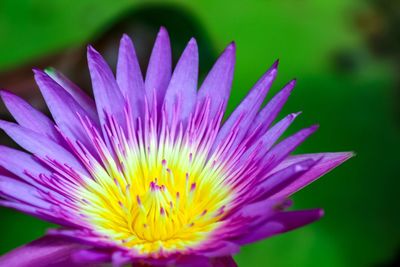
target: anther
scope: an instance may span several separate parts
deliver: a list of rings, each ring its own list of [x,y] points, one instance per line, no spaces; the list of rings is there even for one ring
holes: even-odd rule
[[[191,186],[190,191],[193,192],[196,188],[196,183],[192,183]]]

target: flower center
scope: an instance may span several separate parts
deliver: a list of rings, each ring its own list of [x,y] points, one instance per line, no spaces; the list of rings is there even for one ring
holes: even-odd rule
[[[166,252],[180,250],[200,244],[204,240],[221,224],[219,221],[229,200],[229,190],[220,186],[211,179],[198,179],[205,175],[204,170],[190,173],[180,166],[168,166],[167,161],[163,160],[154,169],[138,168],[132,171],[132,175],[123,179],[123,173],[113,179],[112,183],[87,187],[82,194],[85,198],[84,203],[81,208],[83,213],[88,217],[96,232],[100,233],[127,248],[132,248],[146,254],[154,254],[162,250]]]
[[[89,230],[113,243],[139,253],[157,257],[178,251],[182,253],[186,250],[196,247],[206,242],[212,242],[211,234],[222,224],[221,219],[229,208],[232,197],[232,189],[225,182],[227,166],[216,155],[208,157],[212,141],[212,131],[195,133],[188,131],[184,135],[181,129],[172,133],[164,127],[159,133],[151,122],[147,132],[143,134],[141,129],[129,129],[127,134],[111,120],[110,125],[105,127],[110,137],[108,145],[94,130],[91,137],[101,159],[87,158],[88,153],[80,153],[84,162],[92,177],[84,178],[83,186],[78,188],[78,195],[82,197],[78,204],[79,212],[87,220]]]

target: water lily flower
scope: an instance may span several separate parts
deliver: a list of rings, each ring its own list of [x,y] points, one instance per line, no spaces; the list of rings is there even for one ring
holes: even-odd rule
[[[116,76],[99,53],[89,45],[87,54],[94,99],[56,70],[34,70],[34,76],[53,118],[49,118],[12,93],[2,90],[1,97],[17,123],[0,120],[0,128],[26,151],[0,146],[0,165],[5,169],[0,176],[0,204],[61,226],[50,230],[43,237],[0,257],[0,266],[98,266],[102,264],[142,266],[237,266],[231,256],[239,252],[240,247],[308,224],[320,218],[323,213],[321,209],[287,211],[291,204],[288,197],[351,157],[351,152],[291,155],[292,151],[316,130],[318,126],[311,126],[277,142],[299,113],[290,114],[273,125],[275,119],[296,84],[292,80],[261,109],[263,101],[277,74],[277,62],[261,77],[233,113],[223,123],[223,117],[232,84],[235,60],[235,43],[228,44],[198,89],[198,49],[195,39],[190,40],[172,72],[170,40],[166,30],[161,28],[154,45],[145,77],[143,78],[132,41],[125,35],[121,38]]]

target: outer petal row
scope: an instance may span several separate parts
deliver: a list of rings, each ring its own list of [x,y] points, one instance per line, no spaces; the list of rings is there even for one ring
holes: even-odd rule
[[[124,257],[117,252],[96,250],[92,250],[78,243],[57,237],[51,236],[46,236],[18,248],[1,257],[0,258],[0,266],[15,267],[29,267],[27,266],[44,267],[97,267],[104,266],[103,264],[111,261],[114,266],[122,266],[125,262]],[[237,266],[231,256],[218,257],[214,258],[209,258],[202,256],[180,256],[167,263],[179,267],[233,267]],[[155,260],[149,262],[157,265],[155,266],[167,266]],[[142,266],[140,263],[136,264],[134,260],[133,266]],[[138,260],[139,263],[144,261]]]

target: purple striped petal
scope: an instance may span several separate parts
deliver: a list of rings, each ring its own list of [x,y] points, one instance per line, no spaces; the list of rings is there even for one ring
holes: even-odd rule
[[[193,37],[189,42],[176,66],[167,90],[164,101],[164,106],[167,113],[168,122],[171,126],[173,118],[178,122],[182,121],[186,125],[188,119],[194,108],[196,101],[197,84],[198,74],[198,49],[196,41]]]
[[[277,123],[254,143],[242,156],[242,161],[246,161],[251,154],[256,150],[259,149],[258,156],[259,158],[263,157],[271,148],[281,136],[284,132],[291,124],[294,120],[300,113],[292,113],[287,116]]]
[[[257,130],[257,133],[254,138],[256,139],[265,133],[275,119],[278,114],[286,102],[294,87],[297,81],[293,80],[286,85],[281,91],[277,93],[259,113],[255,119],[253,124],[250,126],[250,130],[248,131],[250,134]]]
[[[271,170],[277,165],[285,158],[306,139],[318,129],[318,126],[315,125],[308,128],[303,129],[289,137],[284,140],[276,145],[268,152],[263,160],[263,163],[266,164],[266,170]]]
[[[17,96],[9,92],[5,91],[1,91],[0,93],[4,103],[9,111],[17,122],[22,126],[44,135],[56,142],[60,142],[61,138],[57,131],[56,131],[54,123],[45,115],[39,111],[34,108],[24,100]]]
[[[170,81],[172,68],[171,50],[170,41],[168,33],[164,27],[161,27],[154,45],[149,62],[146,74],[145,83],[146,94],[148,101],[152,101],[154,92],[156,93],[156,97],[157,103],[163,103],[164,96],[167,88]],[[159,109],[162,107],[158,107]]]
[[[235,44],[231,43],[224,51],[220,56],[208,74],[199,90],[198,94],[197,103],[200,104],[204,102],[207,98],[211,100],[210,107],[210,117],[213,118],[216,114],[221,105],[224,109],[228,100],[232,84],[233,76],[234,72],[235,58]]]
[[[295,164],[302,161],[309,160],[313,160],[320,159],[315,166],[305,173],[284,189],[272,196],[275,198],[286,197],[291,195],[317,179],[341,164],[355,155],[351,152],[339,152],[337,153],[324,153],[308,154],[292,156],[287,159],[277,166],[273,171],[278,171],[284,167],[289,164]]]
[[[94,266],[92,265],[82,264],[73,262],[70,256],[73,252],[78,250],[81,246],[78,244],[69,242],[65,240],[54,237],[44,237],[20,247],[0,257],[0,266],[15,267],[73,267]]]
[[[36,187],[42,189],[46,188],[33,179],[30,175],[38,176],[40,174],[44,174],[49,175],[51,172],[35,160],[33,156],[24,152],[14,149],[3,146],[0,146],[0,166],[1,166],[24,181]]]
[[[130,38],[126,35],[125,33],[121,39],[120,44],[117,67],[116,76],[117,83],[123,95],[128,102],[132,113],[133,120],[136,120],[136,118],[144,114],[144,93],[145,93],[143,77],[140,68],[138,60],[136,54],[134,46]]]
[[[44,71],[65,90],[69,93],[72,97],[86,112],[93,121],[97,122],[97,115],[96,106],[94,100],[90,97],[81,89],[75,84],[63,75],[53,68],[49,68]]]
[[[235,242],[241,245],[249,244],[272,236],[278,234],[286,232],[303,226],[311,223],[319,219],[323,216],[323,210],[319,209],[313,209],[311,210],[292,211],[286,212],[282,212],[277,214],[266,222],[256,227],[251,231],[248,232],[240,238],[236,239]]]
[[[269,198],[273,195],[285,189],[290,184],[301,176],[318,163],[318,159],[314,160],[310,159],[305,159],[305,160],[298,162],[283,169],[266,178],[265,180],[260,182],[255,188],[255,196],[259,199],[263,199],[267,198],[274,199],[276,198]],[[282,197],[277,197],[277,199],[282,199]]]
[[[257,218],[265,218],[269,217],[277,212],[281,210],[281,207],[286,207],[292,203],[286,199],[280,198],[282,199],[275,198],[273,199],[264,199],[260,201],[248,204],[240,208],[233,214],[232,219],[239,218],[245,218],[253,220]]]
[[[240,123],[235,127],[238,127],[238,133],[233,145],[233,149],[240,143],[247,132],[255,117],[265,97],[277,75],[277,71],[278,61],[276,61],[266,73],[261,77],[241,103],[235,110],[229,118],[223,125],[217,136],[214,146],[213,150],[224,140],[225,140],[234,126],[240,119]]]
[[[300,113],[301,112],[297,113],[293,113],[288,115],[280,121],[276,123],[273,127],[266,132],[260,139],[263,143],[264,149],[269,150],[277,141],[292,123],[295,119]]]
[[[80,120],[80,116],[83,119],[87,117],[96,125],[97,118],[94,118],[88,113],[75,101],[73,97],[45,73],[39,70],[34,70],[35,74],[35,78],[38,85],[53,117],[58,126],[67,137],[73,140],[78,140],[84,144],[93,154],[94,149],[91,141],[84,129]]]
[[[0,196],[9,200],[16,200],[25,203],[25,204],[33,206],[44,209],[50,209],[51,205],[47,202],[41,199],[37,189],[25,183],[19,181],[15,179],[1,175],[0,176]]]
[[[203,255],[210,258],[227,256],[231,255],[236,254],[240,251],[240,246],[232,242],[225,241],[221,240],[220,240],[209,246],[206,250],[202,251],[201,250],[201,255]]]
[[[36,217],[42,220],[47,221],[51,223],[60,225],[66,227],[78,227],[78,225],[61,217],[59,217],[51,210],[43,209],[22,203],[17,202],[13,201],[3,200],[0,199],[0,206],[2,206],[8,208],[14,209],[23,213],[29,215]]]
[[[0,206],[12,209],[14,209],[28,215],[32,215],[33,216],[38,217],[45,220],[45,218],[41,217],[39,213],[39,211],[40,209],[31,205],[29,205],[22,203],[17,202],[9,200],[4,200],[0,199]]]
[[[87,56],[89,68],[97,111],[101,125],[103,125],[106,121],[106,113],[114,116],[114,117],[121,126],[125,126],[124,113],[124,98],[118,86],[114,76],[109,66],[100,54],[92,47],[88,45]]]
[[[63,147],[46,137],[26,128],[17,125],[17,124],[1,120],[0,121],[0,129],[4,130],[15,142],[28,151],[39,156],[43,158],[47,158],[48,157],[57,161],[62,164],[66,164],[71,167],[76,171],[84,174],[89,175],[78,160],[68,151]]]

